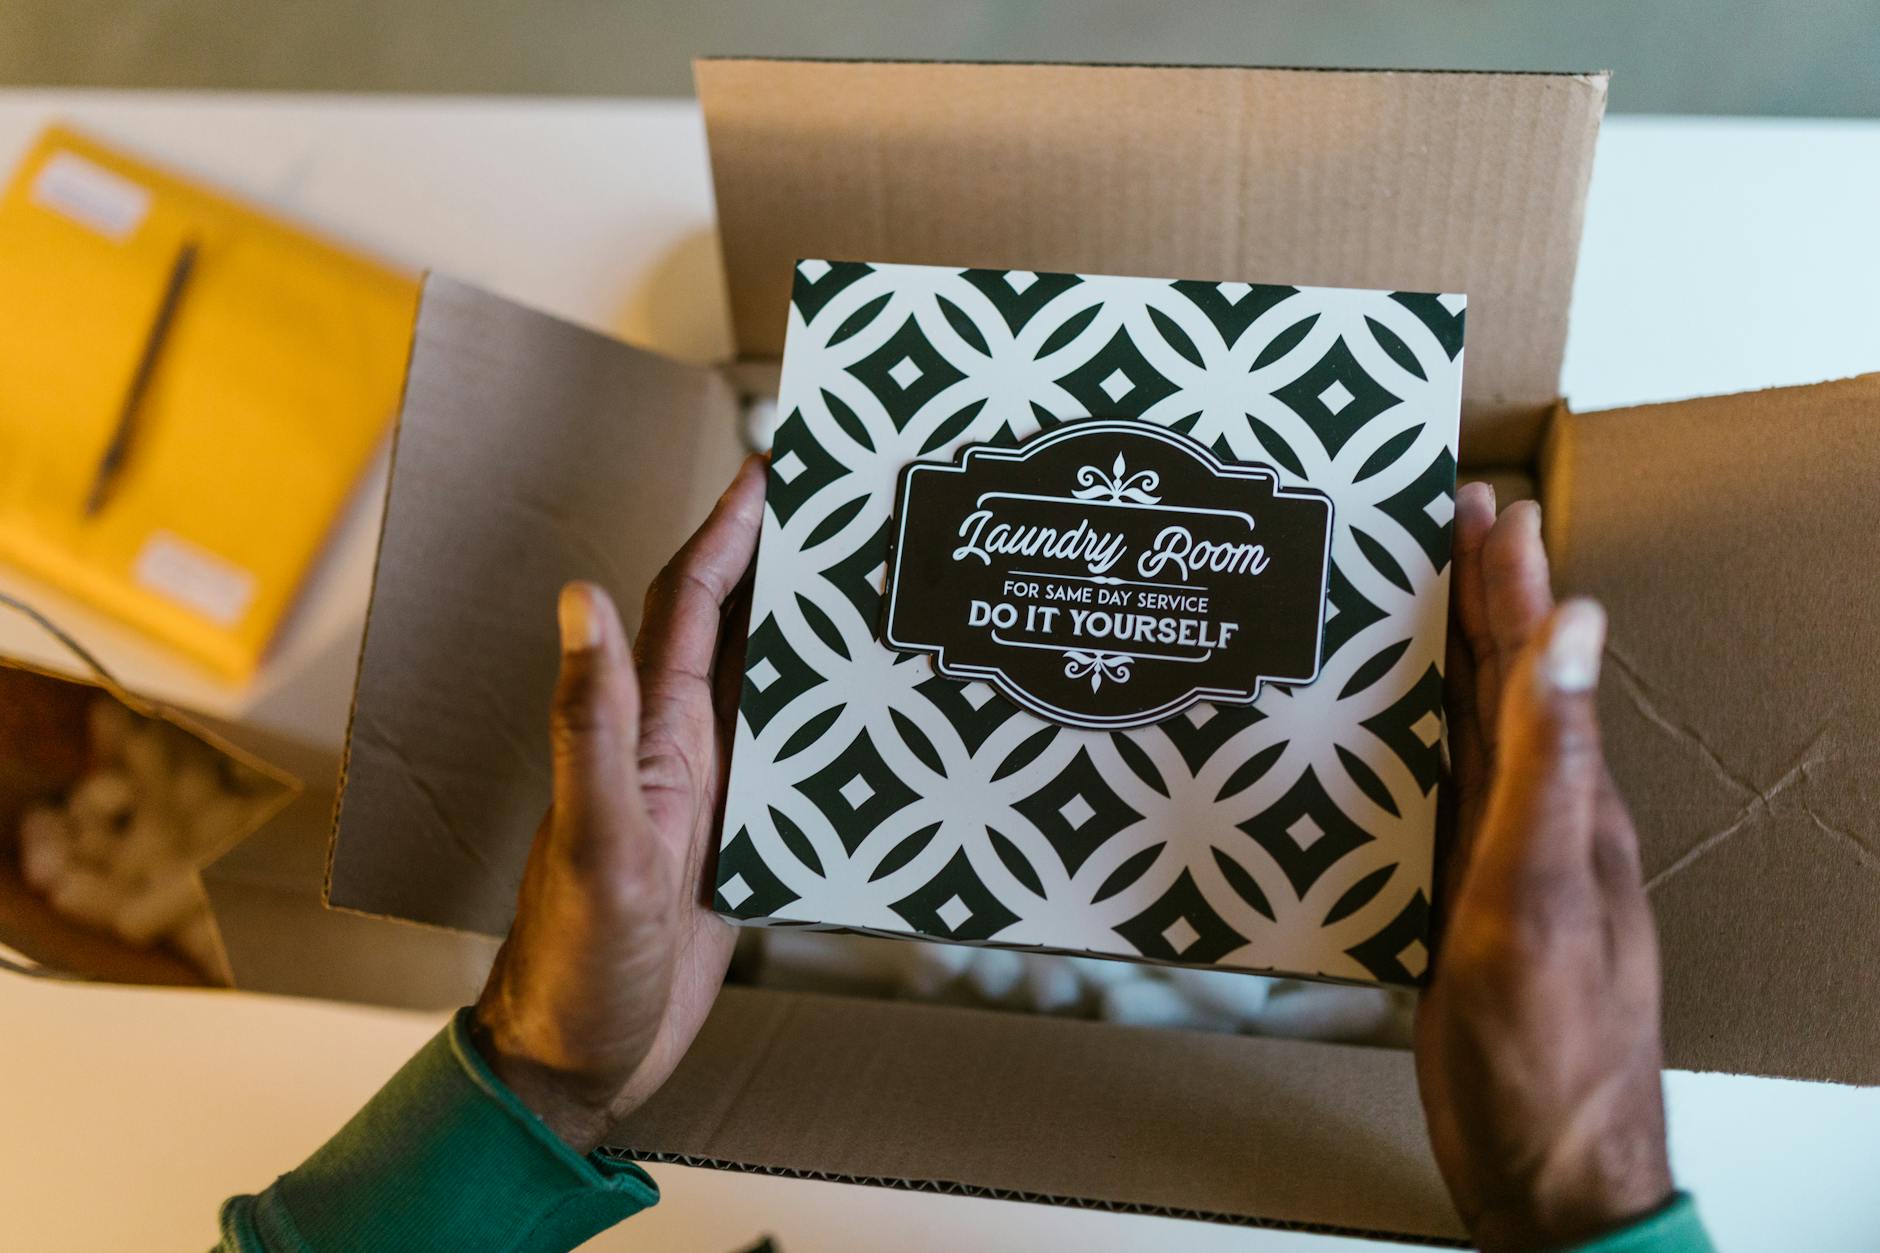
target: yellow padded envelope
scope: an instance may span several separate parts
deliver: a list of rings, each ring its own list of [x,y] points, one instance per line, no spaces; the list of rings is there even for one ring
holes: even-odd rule
[[[0,200],[0,557],[163,639],[232,679],[251,675],[397,409],[417,304],[419,277],[358,255],[60,127],[43,134]]]

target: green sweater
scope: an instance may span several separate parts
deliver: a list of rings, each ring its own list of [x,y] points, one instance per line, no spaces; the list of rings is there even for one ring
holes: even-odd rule
[[[657,1187],[640,1167],[576,1153],[551,1132],[490,1070],[470,1041],[466,1009],[421,1049],[351,1121],[309,1159],[258,1195],[233,1197],[221,1207],[222,1253],[372,1253],[377,1250],[420,1253],[563,1253],[657,1201]],[[1681,1194],[1664,1211],[1570,1253],[1714,1253],[1688,1196]]]

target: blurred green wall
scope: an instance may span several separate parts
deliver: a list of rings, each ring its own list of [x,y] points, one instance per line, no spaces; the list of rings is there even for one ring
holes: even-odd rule
[[[1613,109],[1638,112],[1880,116],[1880,0],[1246,0],[567,0],[0,0],[0,83],[467,93],[688,94],[690,57],[701,53],[958,58],[1225,62],[1251,64],[1499,68],[1614,69]]]

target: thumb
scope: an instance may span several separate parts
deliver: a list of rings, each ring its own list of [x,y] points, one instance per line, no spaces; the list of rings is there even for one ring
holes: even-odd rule
[[[638,814],[637,754],[639,725],[639,692],[619,614],[607,593],[594,583],[574,582],[562,588],[557,609],[561,648],[560,672],[551,712],[556,827],[559,839],[585,843],[634,830]]]
[[[1504,900],[1541,904],[1552,893],[1538,891],[1593,877],[1595,817],[1604,769],[1597,722],[1596,691],[1606,632],[1606,612],[1594,601],[1574,598],[1555,608],[1520,654],[1501,699],[1499,743],[1490,795],[1474,857],[1489,885],[1511,894]]]

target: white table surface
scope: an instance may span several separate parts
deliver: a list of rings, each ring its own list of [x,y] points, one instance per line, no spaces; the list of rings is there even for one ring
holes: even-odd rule
[[[0,90],[0,169],[11,167],[42,123],[60,118],[216,181],[389,256],[450,272],[547,311],[680,356],[711,360],[727,349],[702,126],[690,103]],[[38,1250],[207,1247],[219,1198],[265,1184],[316,1146],[438,1025],[438,1017],[262,997],[55,986],[0,976],[0,1210],[11,1246]],[[1880,366],[1880,247],[1871,226],[1880,197],[1880,123],[1611,118],[1599,143],[1563,390],[1580,409],[1831,378]],[[1379,1245],[980,1200],[662,1167],[665,1203],[591,1246],[727,1253],[770,1231],[788,1252],[1183,1248],[1198,1253],[1330,1253]],[[1871,1169],[1880,1152],[1880,1091],[1676,1073],[1668,1075],[1674,1163],[1727,1249],[1870,1250],[1880,1237],[1880,1198]],[[341,529],[263,678],[245,691],[226,687],[11,575],[0,575],[77,630],[134,688],[325,748],[341,738],[377,523],[372,481]],[[0,621],[0,652],[54,657],[28,630]]]

